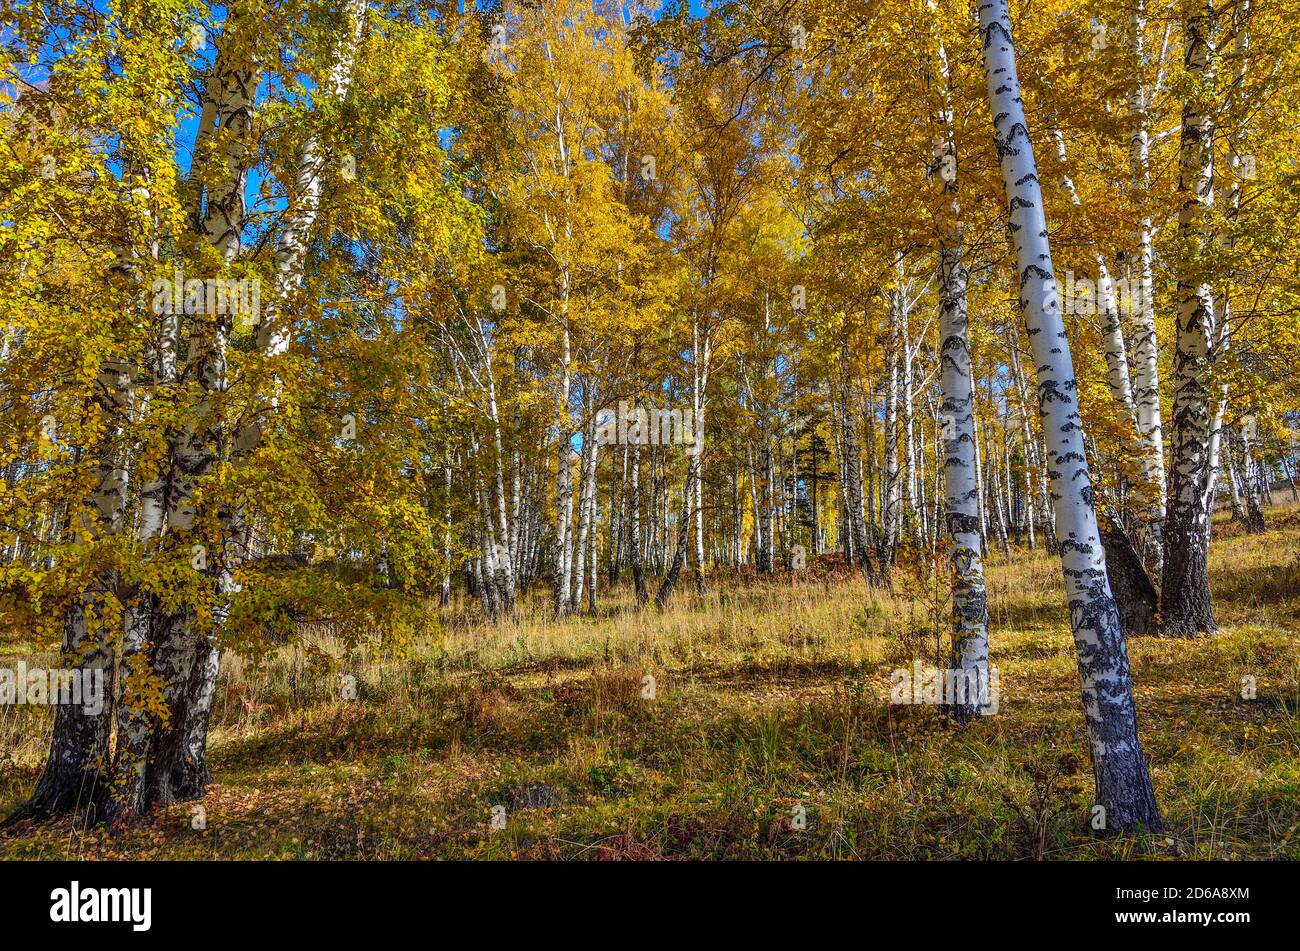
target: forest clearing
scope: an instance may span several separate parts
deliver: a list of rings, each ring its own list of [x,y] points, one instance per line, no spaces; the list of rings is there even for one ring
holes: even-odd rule
[[[223,670],[212,730],[213,787],[202,801],[207,828],[195,830],[193,804],[175,805],[121,836],[65,822],[0,833],[0,858],[456,859],[1097,858],[1295,859],[1300,851],[1300,507],[1286,503],[1263,536],[1229,531],[1212,546],[1211,578],[1223,629],[1202,640],[1143,638],[1130,641],[1138,708],[1167,829],[1159,836],[1117,841],[1092,832],[1077,679],[1054,559],[1025,551],[990,567],[991,662],[1001,670],[1001,709],[963,733],[932,707],[890,705],[890,671],[934,652],[935,605],[923,590],[880,595],[832,564],[683,601],[664,614],[637,614],[630,589],[609,595],[604,616],[556,622],[541,606],[523,606],[511,625],[450,622],[445,638],[401,660],[345,652],[325,632],[305,640],[337,662],[313,665],[300,648],[277,655],[262,670],[235,664]],[[0,713],[0,746],[15,751],[0,791],[0,813],[22,800],[36,778],[49,725],[40,708]],[[339,671],[355,672],[358,699],[340,699]],[[510,812],[504,829],[491,826],[496,804]],[[1256,678],[1256,698],[1242,699],[1243,676]],[[643,698],[645,675],[655,676],[656,696]],[[800,805],[807,815],[804,829],[790,828]]]

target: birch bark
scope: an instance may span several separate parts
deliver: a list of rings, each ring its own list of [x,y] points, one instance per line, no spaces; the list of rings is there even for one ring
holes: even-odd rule
[[[1126,648],[1116,604],[1110,592],[1092,495],[1071,356],[1057,295],[1042,199],[1017,73],[1007,0],[982,0],[978,6],[980,34],[995,140],[1007,201],[1008,224],[1015,244],[1019,276],[1020,303],[1037,369],[1039,405],[1045,433],[1057,531],[1090,743],[1098,805],[1103,806],[1106,829],[1160,828],[1160,818],[1139,736]]]
[[[1144,546],[1148,562],[1158,575],[1163,556],[1161,537],[1166,508],[1166,486],[1159,384],[1158,355],[1154,308],[1154,226],[1150,215],[1144,209],[1138,222],[1136,275],[1130,275],[1130,292],[1135,299],[1134,326],[1134,400],[1139,440],[1143,450],[1143,471],[1149,497],[1145,513],[1147,528]],[[1148,67],[1145,43],[1146,17],[1144,0],[1136,0],[1130,22],[1131,38],[1134,57],[1134,86],[1129,98],[1130,158],[1131,179],[1136,192],[1144,197],[1150,186],[1148,91],[1145,77]]]
[[[632,447],[631,460],[630,489],[631,495],[629,508],[630,526],[630,537],[629,556],[636,598],[638,606],[644,606],[648,599],[648,595],[642,561],[642,542],[640,474],[642,450],[639,443]]]
[[[206,551],[207,570],[218,598],[210,631],[198,632],[192,610],[164,619],[155,631],[154,667],[168,679],[167,701],[173,715],[155,740],[142,805],[202,797],[210,780],[205,754],[208,725],[221,660],[217,640],[229,609],[229,599],[238,591],[231,570],[249,555],[250,531],[243,510],[227,508],[220,513],[222,540],[215,551]],[[230,65],[216,68],[220,100],[216,105],[223,174],[210,190],[203,217],[202,234],[228,263],[238,254],[246,206],[245,194],[251,153],[252,110],[260,75],[255,48],[258,23],[251,7],[231,20],[231,31],[218,56],[228,56]],[[220,458],[223,436],[213,410],[213,396],[226,387],[225,351],[230,331],[228,318],[214,320],[205,340],[191,342],[191,356],[199,356],[193,371],[203,394],[197,417],[211,421],[202,431],[185,430],[173,453],[176,463],[168,500],[166,530],[190,534],[197,514],[191,498],[197,481],[208,475]],[[303,286],[306,248],[314,229],[323,193],[327,152],[314,134],[304,145],[296,170],[297,202],[290,207],[275,255],[275,286],[257,333],[259,344],[271,358],[287,350],[290,339],[288,328],[277,324],[284,300]],[[364,23],[366,0],[344,0],[344,30],[336,40],[322,94],[329,99],[344,99],[351,84],[353,63]],[[236,433],[233,457],[239,465],[259,444],[266,414],[258,413]]]
[[[1189,94],[1182,113],[1179,190],[1183,197],[1178,220],[1178,308],[1174,363],[1173,429],[1162,587],[1162,619],[1166,634],[1189,636],[1218,629],[1211,606],[1207,564],[1213,461],[1214,414],[1211,390],[1215,340],[1214,305],[1205,256],[1213,197],[1213,120],[1204,102],[1207,86],[1213,82],[1213,8],[1207,3],[1194,3],[1186,13],[1184,66],[1197,85]]]
[[[939,67],[940,105],[936,124],[939,144],[930,173],[938,179],[944,198],[937,237],[938,263],[941,407],[938,419],[941,444],[945,526],[951,545],[952,585],[952,669],[960,674],[965,690],[952,700],[951,713],[961,723],[986,709],[987,694],[981,695],[980,686],[989,684],[988,606],[983,570],[983,546],[971,357],[969,348],[967,298],[968,272],[964,263],[957,189],[957,160],[952,123],[948,60],[942,41],[936,46]]]

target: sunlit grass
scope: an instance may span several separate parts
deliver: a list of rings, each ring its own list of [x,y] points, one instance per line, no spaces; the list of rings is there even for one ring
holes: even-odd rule
[[[443,636],[398,656],[345,648],[329,630],[306,632],[312,651],[286,648],[262,666],[227,657],[215,712],[210,755],[217,784],[203,803],[207,829],[193,830],[191,806],[176,807],[116,837],[63,822],[0,834],[0,856],[387,858],[443,857],[1046,858],[1193,856],[1199,858],[1300,857],[1295,840],[1300,823],[1300,510],[1270,509],[1272,531],[1252,537],[1222,525],[1211,555],[1220,634],[1199,640],[1136,639],[1130,643],[1142,730],[1167,828],[1160,837],[1100,838],[1090,828],[1092,786],[1072,645],[1061,600],[1059,564],[1044,553],[1022,552],[989,568],[993,658],[1001,673],[1001,711],[960,730],[930,707],[888,707],[889,672],[916,657],[931,660],[945,608],[928,584],[897,578],[893,593],[869,590],[858,578],[824,568],[766,583],[716,576],[702,598],[683,586],[668,611],[635,612],[627,590],[601,591],[601,616],[551,620],[545,591],[534,591],[515,621],[485,626],[466,604],[449,613]],[[35,782],[49,726],[48,710],[0,708],[0,812],[19,802]],[[356,677],[358,699],[341,700],[341,677]],[[1242,700],[1243,677],[1254,677],[1257,699]],[[492,828],[493,806],[504,806],[505,828]]]

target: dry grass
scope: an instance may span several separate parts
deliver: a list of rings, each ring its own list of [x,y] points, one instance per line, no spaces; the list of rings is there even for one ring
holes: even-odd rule
[[[630,611],[627,592],[602,593],[605,614],[557,623],[546,617],[541,596],[510,623],[490,627],[456,613],[437,642],[417,645],[403,656],[347,654],[328,632],[307,632],[312,651],[286,650],[261,667],[227,658],[210,747],[216,785],[202,804],[208,828],[193,830],[190,807],[176,807],[116,837],[63,822],[0,833],[0,857],[447,858],[853,858],[1299,857],[1300,801],[1300,511],[1273,509],[1270,533],[1252,538],[1223,525],[1212,551],[1212,578],[1222,633],[1199,641],[1140,639],[1130,643],[1143,735],[1168,828],[1164,837],[1101,838],[1090,831],[1091,783],[1072,646],[1060,596],[1059,564],[1044,555],[1025,553],[990,569],[993,658],[1001,673],[1001,712],[960,730],[932,708],[887,706],[889,670],[933,653],[935,620],[945,610],[931,585],[899,579],[892,594],[869,591],[860,581],[828,571],[810,581],[762,583],[715,578],[708,596],[682,595],[666,613]],[[45,709],[0,708],[0,813],[19,802],[33,786],[50,723]],[[339,676],[357,677],[359,698],[340,700]],[[1242,677],[1255,677],[1258,699],[1240,699]],[[492,828],[493,806],[504,807],[505,828]],[[801,809],[807,825],[791,828]]]

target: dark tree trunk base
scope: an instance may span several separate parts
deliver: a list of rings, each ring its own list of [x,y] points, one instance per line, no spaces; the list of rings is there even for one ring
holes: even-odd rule
[[[1112,755],[1106,765],[1094,763],[1094,776],[1105,811],[1105,824],[1100,831],[1111,834],[1140,832],[1157,833],[1162,831],[1162,822],[1149,776],[1148,764],[1139,747],[1132,750],[1126,760]]]
[[[691,514],[688,505],[683,505],[683,512],[676,545],[673,560],[655,596],[656,607],[660,609],[664,608],[672,595],[678,580],[680,573],[686,562],[686,557],[688,536],[687,532],[691,521]],[[691,486],[689,480],[684,495],[689,499]]]
[[[658,608],[663,609],[671,597],[676,585],[683,563],[683,559],[675,557],[655,596],[655,603]]]
[[[1193,522],[1190,528],[1166,532],[1167,549],[1161,591],[1162,635],[1173,637],[1193,637],[1216,632],[1218,628],[1212,608],[1206,561],[1206,543],[1203,530]]]
[[[1143,636],[1156,633],[1158,598],[1157,593],[1129,536],[1111,517],[1098,512],[1108,575],[1113,595],[1117,603],[1122,627],[1126,636]]]
[[[634,585],[636,596],[636,600],[638,607],[644,607],[649,599],[649,595],[646,583],[644,572],[641,566],[638,562],[634,562],[632,566],[632,572]]]
[[[13,826],[26,821],[41,823],[71,814],[79,816],[92,823],[102,814],[107,785],[101,772],[93,767],[70,771],[52,770],[47,766],[40,778],[37,788],[30,799],[0,821],[0,828]]]
[[[1250,534],[1259,534],[1263,533],[1267,530],[1264,516],[1261,510],[1252,502],[1248,507],[1245,516],[1242,520],[1245,531]]]

